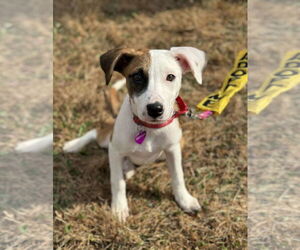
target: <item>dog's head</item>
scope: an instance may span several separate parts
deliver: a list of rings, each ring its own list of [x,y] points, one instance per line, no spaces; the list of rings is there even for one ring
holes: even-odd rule
[[[174,105],[181,86],[182,75],[188,72],[192,72],[198,83],[202,84],[202,71],[205,65],[205,52],[191,47],[174,47],[169,50],[138,50],[125,48],[123,49],[114,49],[107,52],[100,57],[100,64],[105,74],[106,81],[107,85],[111,79],[113,71],[121,73],[126,79],[126,83],[131,102],[131,107],[134,114],[138,116],[141,120],[154,123],[160,123],[170,118],[174,112]]]

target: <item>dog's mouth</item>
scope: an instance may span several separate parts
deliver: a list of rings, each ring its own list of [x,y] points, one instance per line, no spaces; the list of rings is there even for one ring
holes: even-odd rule
[[[146,122],[156,124],[160,124],[166,122],[171,119],[175,112],[176,111],[171,111],[173,112],[169,112],[171,113],[167,115],[167,118],[164,116],[159,117],[155,118],[147,116],[148,117],[140,118],[140,119]]]

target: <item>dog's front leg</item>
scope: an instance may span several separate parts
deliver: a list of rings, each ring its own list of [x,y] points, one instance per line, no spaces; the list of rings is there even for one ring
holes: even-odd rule
[[[172,181],[172,185],[173,191],[175,198],[176,201],[182,209],[186,212],[190,213],[194,213],[200,210],[201,208],[196,198],[195,198],[190,194],[186,188],[184,180],[184,177],[182,167],[182,162],[181,147],[179,143],[173,145],[165,151],[168,166]]]
[[[124,222],[128,216],[129,212],[126,195],[126,184],[123,173],[123,161],[124,159],[117,150],[111,142],[109,145],[109,157],[110,171],[111,187],[112,197],[112,201],[111,205],[113,214],[117,216],[120,221]]]

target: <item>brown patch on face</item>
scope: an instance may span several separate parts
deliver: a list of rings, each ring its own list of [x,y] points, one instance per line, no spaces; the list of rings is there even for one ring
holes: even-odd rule
[[[143,64],[145,66],[150,63],[150,57],[149,50],[143,49],[138,50],[129,48],[121,48],[117,49],[114,49],[107,52],[100,56],[100,65],[105,74],[106,82],[107,85],[110,81],[112,76],[113,71],[116,71],[120,73],[124,76],[126,77],[126,75],[132,71],[127,69],[129,65],[139,65]]]
[[[148,86],[149,76],[148,74],[150,66],[150,55],[149,50],[143,50],[142,54],[140,55],[135,56],[129,64],[125,69],[123,73],[123,74],[126,78],[126,84],[130,97],[134,96],[135,95],[137,96],[141,94],[146,90]]]
[[[143,69],[146,72],[148,72],[150,67],[150,55],[149,50],[138,50],[139,54],[134,56],[130,63],[129,63],[125,69],[124,68],[123,74],[126,78],[131,74],[135,72],[139,69]]]
[[[148,73],[150,66],[150,54],[148,49],[142,49],[138,50],[126,48],[127,49],[117,49],[111,50],[107,52],[100,57],[100,64],[105,74],[106,82],[108,84],[111,78],[113,71],[116,71],[122,74],[126,79],[126,83],[129,95],[131,96],[140,94],[147,89],[148,83]]]

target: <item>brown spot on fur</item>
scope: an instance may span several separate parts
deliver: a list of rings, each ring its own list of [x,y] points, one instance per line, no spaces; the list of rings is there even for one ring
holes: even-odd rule
[[[143,71],[148,72],[150,67],[150,55],[149,50],[138,50],[139,53],[135,55],[131,61],[124,70],[123,73],[124,76],[127,77],[131,74],[135,72],[139,69],[143,69]]]
[[[104,95],[106,106],[107,104],[108,109],[111,113],[114,118],[116,118],[118,114],[119,109],[121,104],[116,90],[113,88],[106,88],[104,91]]]
[[[124,75],[125,77],[137,67],[142,66],[144,67],[150,64],[150,57],[149,50],[141,49],[140,50],[128,48],[120,48],[111,50],[100,56],[100,65],[105,74],[106,84],[110,82],[112,75],[113,71],[116,71]]]
[[[150,66],[150,54],[148,50],[143,52],[143,54],[135,56],[132,60],[124,70],[123,74],[126,78],[126,84],[130,98],[134,95],[138,95],[142,93],[147,89],[148,85],[148,81],[149,77],[148,74]],[[138,80],[135,79],[137,78]]]
[[[111,138],[112,133],[116,117],[117,117],[121,104],[117,91],[113,88],[109,87],[105,87],[102,93],[105,100],[106,108],[104,109],[109,111],[107,116],[105,122],[101,122],[99,125],[99,128],[97,128],[97,141],[99,145],[101,145],[105,142],[107,141],[108,137]]]
[[[101,128],[98,128],[97,131],[97,141],[100,146],[102,144],[108,139],[106,138],[111,137],[113,130],[114,125],[114,121],[108,121],[110,122],[106,122],[101,125]]]

